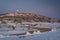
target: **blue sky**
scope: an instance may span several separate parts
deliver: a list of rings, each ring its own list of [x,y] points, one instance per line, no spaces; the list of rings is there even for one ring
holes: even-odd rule
[[[10,12],[16,12],[17,9],[21,11],[19,12],[30,12],[42,15],[47,16],[53,18],[55,18],[60,19],[60,0],[0,0],[0,14]]]

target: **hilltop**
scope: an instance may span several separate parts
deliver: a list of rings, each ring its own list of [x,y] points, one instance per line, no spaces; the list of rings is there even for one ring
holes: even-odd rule
[[[19,22],[60,22],[60,20],[57,19],[44,16],[31,13],[26,13],[14,12],[8,12],[10,13],[0,14],[0,20],[11,20]]]

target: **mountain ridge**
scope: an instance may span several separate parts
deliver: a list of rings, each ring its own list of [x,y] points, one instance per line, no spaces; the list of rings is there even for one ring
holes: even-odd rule
[[[10,13],[0,14],[0,20],[11,20],[19,22],[26,22],[24,21],[29,22],[34,22],[32,21],[37,22],[60,22],[60,20],[53,18],[52,18],[45,16],[40,15],[31,13],[26,13],[22,12],[24,13],[16,12],[8,12]]]

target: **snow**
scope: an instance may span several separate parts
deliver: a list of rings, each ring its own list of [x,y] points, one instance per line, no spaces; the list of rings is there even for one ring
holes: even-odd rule
[[[55,26],[55,28],[60,26],[60,23],[54,23],[42,22],[22,22],[22,24],[26,24],[26,25],[31,24],[35,25],[33,24],[39,24],[36,26],[33,27],[45,27],[46,29],[46,27],[50,28],[54,28]]]
[[[60,23],[42,23],[41,22],[42,26],[37,25],[40,27],[47,27],[45,26],[50,27],[54,28],[49,32],[44,32],[42,33],[38,31],[33,33],[35,35],[31,35],[27,32],[28,35],[23,37],[16,36],[18,37],[14,36],[7,36],[1,35],[2,34],[17,34],[22,33],[23,29],[26,31],[29,29],[24,28],[16,27],[16,29],[14,30],[7,28],[3,27],[5,28],[0,28],[0,33],[0,40],[60,40],[60,29],[56,29],[59,25],[60,27]],[[7,23],[10,25],[16,25],[14,23],[12,24]],[[28,24],[27,22],[26,24]],[[38,24],[39,24],[39,23],[38,22]],[[46,25],[47,24],[49,25]],[[7,31],[8,30],[10,31]]]
[[[22,38],[16,37],[10,37],[8,36],[4,38],[4,36],[0,35],[0,40],[9,40],[7,39],[12,40],[60,40],[60,29],[56,29],[58,30],[51,32],[47,32],[40,34],[33,35],[31,36],[27,36]]]

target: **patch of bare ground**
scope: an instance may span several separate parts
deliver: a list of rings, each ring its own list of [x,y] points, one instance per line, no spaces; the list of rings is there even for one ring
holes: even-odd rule
[[[51,30],[50,28],[39,28],[38,30],[40,30],[40,32],[52,31]]]
[[[25,33],[16,34],[12,34],[9,36],[15,36],[13,35],[17,36],[22,35],[26,35],[26,31]]]
[[[45,32],[50,31],[53,29],[49,28],[39,28],[37,29],[41,32]]]
[[[33,34],[34,31],[27,31],[31,34]]]

